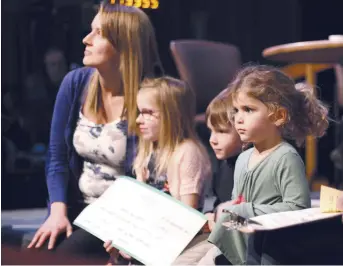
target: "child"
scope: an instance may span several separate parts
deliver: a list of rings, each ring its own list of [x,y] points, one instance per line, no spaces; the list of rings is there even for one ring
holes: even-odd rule
[[[195,104],[193,91],[182,81],[170,77],[158,78],[160,79],[145,80],[139,93],[137,99],[137,103],[140,114],[137,120],[140,138],[138,152],[133,168],[137,176],[137,179],[148,183],[171,194],[171,195],[184,203],[197,209],[201,209],[203,204],[203,185],[206,179],[210,178],[211,172],[210,162],[205,149],[198,139],[194,128]]]
[[[231,194],[233,187],[233,180],[234,166],[237,158],[242,149],[242,143],[237,132],[229,120],[228,113],[228,106],[227,93],[219,95],[212,100],[206,110],[206,123],[211,133],[209,142],[218,160],[218,165],[216,173],[214,175],[212,182],[212,187],[215,198],[213,209],[209,212],[205,210],[205,212],[209,220],[209,229],[212,229],[214,215],[214,211],[218,205],[231,199]]]
[[[145,182],[171,195],[185,204],[197,209],[202,209],[204,198],[204,184],[206,180],[211,177],[211,165],[205,149],[199,141],[194,128],[195,104],[193,91],[182,81],[169,77],[164,77],[156,79],[146,79],[142,84],[137,97],[137,104],[140,113],[136,121],[139,129],[139,141],[138,152],[134,163],[133,168],[138,180]],[[114,251],[110,247],[110,243],[106,242],[105,247],[109,252]]]
[[[207,107],[205,116],[207,125],[211,133],[209,141],[219,163],[218,164],[217,170],[212,179],[212,187],[215,198],[214,205],[211,210],[204,210],[208,219],[207,225],[203,230],[205,234],[192,241],[192,247],[185,250],[174,263],[174,265],[195,265],[202,258],[213,245],[207,242],[208,233],[212,230],[214,223],[214,214],[218,205],[231,199],[231,194],[233,187],[233,180],[234,166],[237,158],[242,149],[242,143],[238,134],[229,120],[228,113],[229,104],[228,106],[227,92],[223,92],[214,98]]]
[[[311,135],[315,137],[321,137],[325,132],[328,126],[328,110],[315,96],[311,88],[305,86],[296,87],[294,81],[277,69],[269,66],[250,66],[241,70],[231,85],[229,99],[231,109],[231,118],[242,141],[252,143],[254,147],[242,153],[237,160],[234,175],[234,187],[232,195],[233,200],[243,196],[246,202],[225,207],[229,210],[246,218],[276,212],[297,210],[310,207],[310,199],[303,161],[295,149],[288,141],[294,141],[298,146],[303,143],[307,135]],[[219,248],[231,264],[245,264],[246,240],[244,235],[237,230],[228,230],[221,224],[229,219],[229,215],[219,214],[215,227],[208,240]]]

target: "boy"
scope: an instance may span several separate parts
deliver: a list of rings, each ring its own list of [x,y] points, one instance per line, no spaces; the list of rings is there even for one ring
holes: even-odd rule
[[[217,170],[214,174],[212,182],[212,187],[215,198],[214,205],[211,210],[204,210],[208,219],[208,222],[203,229],[203,233],[195,238],[190,244],[190,248],[186,248],[174,263],[174,265],[196,265],[212,247],[215,247],[210,243],[206,241],[215,223],[215,214],[218,209],[222,209],[226,202],[230,200],[233,187],[233,178],[235,162],[242,149],[242,143],[238,134],[235,129],[231,124],[228,118],[228,106],[227,95],[226,91],[221,93],[213,99],[207,108],[206,113],[206,123],[211,133],[209,141],[217,159],[219,160]]]
[[[204,210],[209,221],[208,225],[211,232],[212,226],[213,228],[215,212],[217,208],[222,206],[222,203],[229,201],[231,198],[231,194],[233,187],[233,178],[235,162],[242,149],[242,143],[238,134],[234,127],[230,123],[227,112],[228,106],[226,98],[227,93],[222,93],[213,99],[207,108],[206,113],[206,120],[207,126],[211,133],[209,141],[212,148],[218,161],[218,164],[212,180],[212,188],[215,198],[213,208],[212,210]]]

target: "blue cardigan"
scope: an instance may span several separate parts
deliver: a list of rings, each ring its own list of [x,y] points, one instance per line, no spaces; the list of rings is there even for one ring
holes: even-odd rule
[[[51,127],[50,140],[46,163],[46,175],[49,198],[49,205],[54,202],[63,202],[70,206],[83,202],[82,195],[78,186],[78,181],[82,172],[83,160],[76,152],[73,145],[73,135],[75,131],[80,109],[83,101],[83,95],[89,80],[95,69],[87,67],[83,67],[69,72],[62,81],[56,100],[53,115]],[[126,174],[132,177],[132,164],[136,151],[136,136],[128,136],[126,156]]]

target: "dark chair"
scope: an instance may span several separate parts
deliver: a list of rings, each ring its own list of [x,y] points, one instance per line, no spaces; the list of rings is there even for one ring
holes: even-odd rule
[[[171,52],[181,79],[187,82],[191,88],[195,90],[196,96],[197,115],[205,112],[207,106],[211,100],[223,90],[225,89],[241,65],[241,57],[239,49],[233,45],[200,40],[175,40],[170,43]]]

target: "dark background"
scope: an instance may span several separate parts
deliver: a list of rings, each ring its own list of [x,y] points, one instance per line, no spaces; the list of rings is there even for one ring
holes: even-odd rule
[[[251,62],[278,64],[264,59],[261,54],[263,49],[275,45],[301,41],[327,39],[330,34],[343,34],[343,20],[342,15],[343,1],[337,0],[286,0],[168,0],[160,0],[160,7],[156,10],[146,10],[155,27],[161,58],[167,74],[177,77],[177,72],[169,50],[169,44],[171,40],[182,39],[204,39],[234,44],[240,48],[244,63]],[[89,30],[93,14],[92,7],[97,1],[79,0],[3,0],[1,17],[2,23],[2,43],[1,47],[2,59],[2,95],[9,91],[20,96],[26,76],[42,67],[43,55],[47,48],[53,46],[59,47],[65,52],[68,62],[82,65],[82,59],[84,47],[81,41]],[[38,207],[45,204],[46,190],[43,184],[44,178],[43,174],[39,177],[33,175],[29,176],[10,177],[5,174],[2,178],[2,192],[3,208]],[[319,174],[332,180],[334,169],[328,154],[334,149],[334,127],[331,126],[326,136],[321,139],[318,145],[319,153]],[[335,81],[333,71],[329,70],[320,74],[317,81],[321,98],[331,106],[333,102],[333,89]],[[23,195],[23,198],[33,198],[32,194],[36,193],[41,196],[35,200],[23,202],[18,195]],[[31,190],[30,186],[37,191]],[[18,203],[9,202],[14,200]]]

